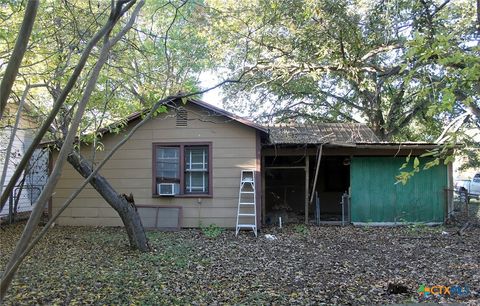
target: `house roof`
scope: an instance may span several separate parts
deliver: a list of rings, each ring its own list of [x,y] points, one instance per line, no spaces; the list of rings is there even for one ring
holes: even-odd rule
[[[253,128],[262,132],[268,133],[268,129],[265,127],[254,122],[249,120],[207,103],[198,99],[189,98],[187,103],[191,103],[216,113],[224,116],[232,120]],[[114,127],[118,126],[120,122],[125,123],[125,121],[128,126],[132,122],[140,118],[144,115],[150,111],[150,109],[145,109],[145,110],[132,113],[121,121],[114,122],[106,127],[99,129],[100,134],[109,134]],[[44,146],[54,143],[54,141],[44,141],[39,145]]]
[[[323,123],[296,125],[289,125],[263,126],[200,100],[196,99],[189,99],[188,102],[224,116],[230,119],[265,133],[268,135],[268,144],[273,145],[308,145],[325,144],[337,146],[376,149],[430,149],[436,147],[438,144],[423,142],[382,142],[366,124],[360,123]],[[146,109],[132,114],[125,118],[127,125],[140,118],[150,110]],[[100,130],[101,134],[108,134],[117,123],[117,121],[109,126]],[[40,145],[48,145],[53,141],[43,143]]]
[[[339,144],[373,143],[380,142],[378,138],[366,124],[356,123],[317,123],[319,124],[273,126],[269,127],[270,144],[320,144],[324,143]]]
[[[214,106],[203,101],[196,99],[191,99],[190,102],[202,107],[206,108],[210,110],[218,113],[238,122],[256,129],[266,133],[268,133],[268,129],[266,127],[244,118],[236,115],[220,108]]]
[[[266,133],[269,131],[265,127],[254,122],[234,114],[205,102],[197,99],[188,99],[188,103],[191,103],[219,114],[245,125],[261,131]],[[148,109],[142,112],[136,112],[130,115],[126,118],[127,124],[139,118],[144,114],[149,111]],[[105,132],[109,130],[106,127]]]

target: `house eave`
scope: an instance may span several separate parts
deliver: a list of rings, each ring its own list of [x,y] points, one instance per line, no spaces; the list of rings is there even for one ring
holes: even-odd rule
[[[289,148],[298,147],[317,147],[321,145],[328,148],[354,148],[359,149],[382,150],[388,149],[393,150],[431,150],[437,148],[443,144],[428,143],[426,142],[389,142],[367,143],[353,143],[331,142],[324,143],[267,143],[262,146],[267,148],[280,147]],[[458,144],[453,147],[455,148],[461,148],[463,144]]]

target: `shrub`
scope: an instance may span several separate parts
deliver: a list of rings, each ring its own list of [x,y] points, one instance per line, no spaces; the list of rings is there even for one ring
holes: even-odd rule
[[[214,224],[211,224],[205,227],[202,227],[202,233],[207,237],[211,239],[217,238],[224,230],[224,229]]]
[[[309,234],[309,228],[304,224],[297,224],[296,226],[295,224],[294,231],[298,234],[306,235]]]

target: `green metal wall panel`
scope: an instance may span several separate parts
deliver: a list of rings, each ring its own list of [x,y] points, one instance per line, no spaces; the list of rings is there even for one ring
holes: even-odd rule
[[[447,167],[443,165],[416,173],[405,185],[396,182],[395,176],[399,174],[399,169],[405,161],[405,157],[353,157],[351,164],[351,222],[443,222],[445,210],[445,195],[444,190],[447,186]]]

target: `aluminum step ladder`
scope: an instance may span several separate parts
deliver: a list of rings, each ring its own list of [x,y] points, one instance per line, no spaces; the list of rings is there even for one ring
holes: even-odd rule
[[[242,170],[241,173],[239,196],[236,224],[236,237],[241,229],[252,229],[256,237],[257,235],[257,217],[256,213],[255,176],[255,170]]]

